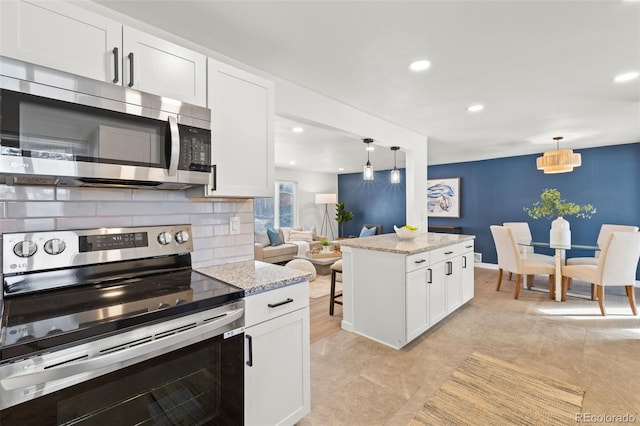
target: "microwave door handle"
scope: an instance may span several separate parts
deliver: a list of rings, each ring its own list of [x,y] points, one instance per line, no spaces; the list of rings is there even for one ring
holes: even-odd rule
[[[168,122],[169,126],[171,143],[170,152],[170,159],[169,163],[168,172],[169,176],[175,176],[177,173],[178,163],[180,156],[180,137],[179,130],[176,117],[172,116],[168,116]]]
[[[48,382],[69,378],[76,375],[102,370],[106,373],[135,363],[149,359],[221,334],[219,329],[241,318],[244,313],[244,308],[238,308],[230,311],[223,318],[216,319],[186,331],[144,343],[118,351],[83,360],[72,361],[67,364],[33,372],[19,373],[0,379],[0,388],[9,391],[34,386],[43,385]]]

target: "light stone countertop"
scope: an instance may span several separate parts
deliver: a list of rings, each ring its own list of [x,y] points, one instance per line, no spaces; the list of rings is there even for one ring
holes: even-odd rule
[[[409,240],[401,240],[395,233],[378,235],[367,237],[347,239],[336,241],[340,246],[369,250],[389,252],[409,255],[423,252],[474,239],[476,237],[472,235],[451,234],[427,232],[419,234],[415,239]]]
[[[245,290],[245,296],[247,296],[295,284],[308,280],[313,276],[309,273],[268,263],[252,260],[199,268],[194,268],[194,270],[203,274]]]

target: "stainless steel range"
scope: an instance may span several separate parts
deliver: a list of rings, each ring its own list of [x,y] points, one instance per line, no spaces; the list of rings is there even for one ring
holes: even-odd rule
[[[119,228],[3,234],[3,307],[0,337],[0,425],[88,424],[243,424],[244,303],[242,290],[192,270],[190,253],[193,249],[192,229],[189,225]]]

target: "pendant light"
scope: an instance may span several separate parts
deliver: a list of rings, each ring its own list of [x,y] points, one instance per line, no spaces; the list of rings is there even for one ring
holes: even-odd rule
[[[571,150],[559,150],[559,141],[563,139],[563,137],[559,136],[552,139],[556,141],[556,150],[545,152],[542,157],[538,157],[536,161],[538,171],[539,170],[543,170],[545,174],[550,174],[572,172],[575,167],[581,167],[581,154],[575,153]]]
[[[396,184],[400,183],[400,172],[397,168],[396,163],[396,154],[400,147],[396,146],[394,146],[390,148],[394,153],[394,167],[391,172],[390,175],[390,181],[392,184]]]
[[[363,141],[367,146],[366,151],[367,149],[367,162],[364,167],[363,175],[363,179],[366,180],[374,180],[374,171],[369,158],[369,153],[372,149],[370,146],[371,143],[373,143],[373,139],[369,138],[365,138]]]

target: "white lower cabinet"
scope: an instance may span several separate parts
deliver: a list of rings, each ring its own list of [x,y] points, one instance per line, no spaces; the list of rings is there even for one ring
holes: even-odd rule
[[[293,425],[310,412],[310,349],[308,291],[308,281],[251,296],[246,297],[245,356],[245,426]]]
[[[429,289],[427,302],[429,315],[429,326],[432,326],[446,317],[448,313],[447,306],[447,282],[446,277],[445,262],[439,262],[429,266],[429,276],[428,285]]]
[[[461,261],[461,278],[462,304],[466,303],[474,297],[474,244],[472,240],[463,244],[463,253],[460,259]]]

